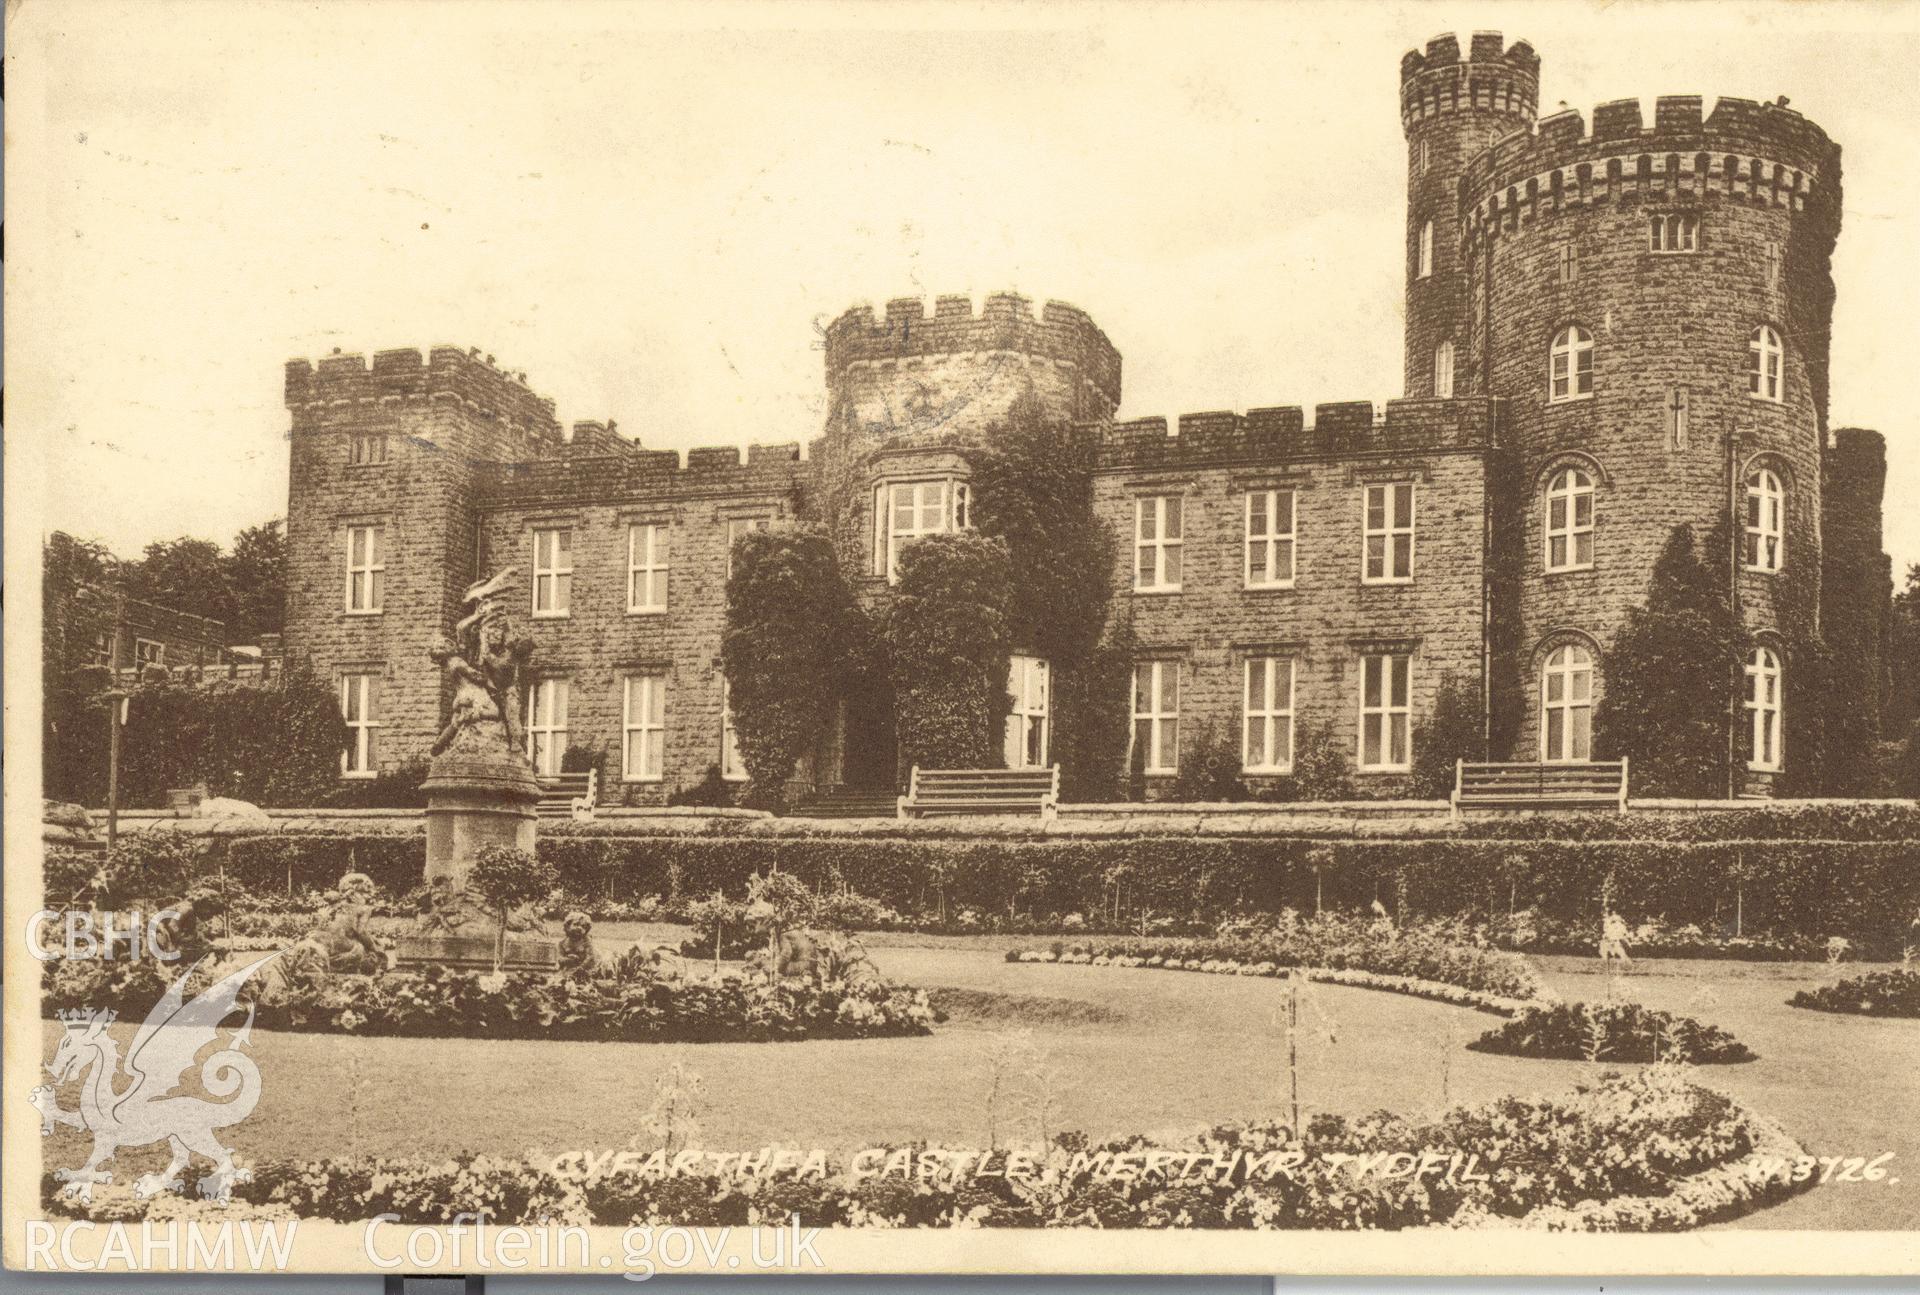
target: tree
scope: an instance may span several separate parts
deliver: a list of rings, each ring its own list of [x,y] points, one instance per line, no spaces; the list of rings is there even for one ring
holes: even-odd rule
[[[1596,754],[1607,758],[1628,757],[1634,790],[1641,794],[1707,798],[1727,794],[1729,711],[1744,645],[1724,588],[1725,529],[1716,527],[1701,557],[1690,526],[1675,526],[1656,562],[1645,602],[1631,610],[1602,656],[1603,689],[1594,717]]]
[[[183,536],[172,540],[149,542],[139,563],[129,565],[126,572],[127,589],[131,596],[175,610],[232,624],[236,608],[229,567],[219,545],[213,541]]]
[[[1893,597],[1887,642],[1890,685],[1881,731],[1893,740],[1903,739],[1920,719],[1920,563],[1911,563],[1907,569],[1904,587]]]
[[[113,631],[115,612],[112,584],[117,562],[102,545],[55,531],[43,545],[42,683],[43,687],[43,779],[45,794],[62,799],[81,800],[94,782],[104,783],[105,769],[93,770],[88,766],[99,744],[92,740],[96,729],[101,743],[105,741],[107,714],[94,700],[108,684],[108,673],[94,668],[98,642]]]
[[[1007,711],[1006,676],[1012,641],[1011,618],[1013,594],[1006,544],[1001,540],[963,531],[924,537],[907,546],[900,554],[897,589],[885,623],[888,663],[897,702],[901,757],[908,763],[931,768],[991,767],[999,762],[1002,749],[995,730]]]
[[[517,848],[495,844],[481,848],[468,874],[467,885],[496,916],[498,921],[495,952],[495,970],[499,969],[504,959],[509,916],[514,909],[545,897],[558,886],[558,874],[552,865],[534,854]]]
[[[1003,417],[986,428],[981,446],[971,454],[976,522],[981,534],[1002,539],[1007,547],[1012,594],[1009,612],[1011,642],[1049,661],[1052,683],[1052,758],[1061,767],[1062,791],[1070,800],[1115,799],[1121,790],[1129,719],[1124,701],[1131,669],[1130,640],[1124,633],[1104,642],[1112,584],[1114,538],[1098,516],[1092,500],[1096,441],[1064,421],[1051,418],[1031,389],[1014,400]]]
[[[283,631],[287,573],[287,552],[282,520],[276,519],[240,530],[225,561],[226,584],[232,593],[233,617],[228,626],[229,643],[257,643],[262,634],[277,634]]]
[[[827,725],[857,655],[860,618],[827,535],[816,529],[745,532],[735,543],[727,589],[727,611],[721,657],[740,751],[750,777],[747,799],[754,804],[778,807],[801,754]]]

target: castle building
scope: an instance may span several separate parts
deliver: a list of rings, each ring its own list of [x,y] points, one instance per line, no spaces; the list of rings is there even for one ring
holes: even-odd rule
[[[1676,524],[1730,537],[1728,586],[1753,646],[1730,710],[1746,777],[1731,791],[1765,795],[1793,757],[1785,700],[1796,632],[1841,626],[1850,652],[1838,668],[1872,698],[1887,581],[1879,528],[1885,449],[1878,433],[1826,426],[1832,255],[1841,215],[1839,147],[1782,102],[1662,97],[1647,123],[1636,100],[1537,118],[1539,60],[1529,45],[1480,32],[1464,51],[1447,35],[1402,58],[1400,110],[1408,146],[1404,397],[1393,400],[1120,421],[1121,355],[1082,310],[1005,295],[897,301],[844,313],[825,334],[828,423],[811,442],[652,452],[598,421],[561,429],[552,404],[476,350],[393,351],[292,361],[287,656],[337,683],[353,738],[342,776],[362,778],[425,752],[448,705],[427,652],[470,582],[504,565],[521,568],[539,676],[526,699],[530,751],[540,772],[556,772],[571,747],[604,760],[613,799],[654,804],[715,768],[742,779],[719,663],[730,542],[743,530],[813,518],[831,494],[843,565],[866,604],[883,604],[901,546],[972,522],[971,447],[1023,395],[1098,438],[1094,507],[1118,539],[1112,605],[1133,643],[1132,762],[1151,795],[1166,794],[1201,733],[1224,734],[1250,786],[1287,775],[1305,733],[1337,743],[1365,792],[1387,796],[1407,789],[1421,732],[1448,682],[1477,699],[1491,757],[1558,762],[1590,759],[1603,647],[1646,593],[1654,562]],[[820,785],[891,786],[899,775],[885,701],[854,702],[817,744],[806,775]],[[1050,764],[1051,664],[1017,651],[1009,664],[1008,762]]]

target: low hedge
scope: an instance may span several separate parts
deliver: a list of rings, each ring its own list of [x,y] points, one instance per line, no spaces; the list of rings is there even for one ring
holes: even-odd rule
[[[781,869],[827,892],[847,888],[906,912],[1175,914],[1367,908],[1375,899],[1413,914],[1494,916],[1526,908],[1553,919],[1595,919],[1604,885],[1610,884],[1614,907],[1631,918],[1660,917],[1672,926],[1695,925],[1711,936],[1775,934],[1849,937],[1862,952],[1897,951],[1907,940],[1907,919],[1920,905],[1920,841],[1721,841],[1374,839],[1324,842],[1297,838],[1134,837],[1033,839],[725,835],[621,836],[549,833],[538,847],[574,895],[616,900],[743,892],[750,876]],[[378,834],[283,835],[233,839],[223,859],[227,878],[263,893],[332,885],[346,871],[363,871],[394,894],[418,885],[425,860],[421,837]]]
[[[1511,1226],[1591,1231],[1673,1231],[1743,1214],[1805,1187],[1765,1168],[1767,1159],[1793,1164],[1803,1150],[1777,1127],[1666,1066],[1552,1098],[1509,1097],[1428,1119],[1316,1115],[1303,1136],[1275,1123],[1221,1126],[1169,1140],[1130,1137],[1095,1144],[1079,1133],[1012,1150],[884,1146],[815,1163],[797,1153],[753,1172],[740,1171],[741,1154],[640,1152],[612,1168],[467,1155],[439,1162],[366,1158],[261,1164],[233,1187],[233,1204],[197,1207],[356,1223],[382,1216],[402,1225],[438,1225],[482,1214],[494,1226],[546,1222],[606,1226],[805,1226],[1325,1230]],[[42,1199],[54,1213],[100,1220],[141,1218],[153,1206],[112,1185],[86,1203],[65,1198],[50,1173],[42,1178]]]

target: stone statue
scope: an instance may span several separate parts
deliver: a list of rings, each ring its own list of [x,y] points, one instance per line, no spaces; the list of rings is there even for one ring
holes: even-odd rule
[[[531,659],[532,639],[510,636],[500,595],[518,569],[508,567],[487,580],[469,586],[462,598],[463,616],[455,623],[450,639],[435,644],[428,655],[455,685],[450,721],[436,739],[429,753],[487,758],[524,759],[524,733],[519,722],[518,689]]]

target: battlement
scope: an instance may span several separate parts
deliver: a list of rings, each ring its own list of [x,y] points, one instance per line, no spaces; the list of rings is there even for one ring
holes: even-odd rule
[[[783,494],[792,488],[804,466],[799,442],[748,446],[744,458],[739,446],[696,447],[686,451],[684,462],[676,450],[645,450],[629,442],[623,451],[601,455],[571,454],[565,457],[483,465],[478,481],[481,507],[496,508],[663,500],[721,495],[760,496]]]
[[[1883,483],[1886,473],[1886,442],[1883,433],[1869,429],[1848,427],[1836,429],[1831,433],[1831,445],[1827,458],[1827,469],[1830,476],[1842,476],[1857,480]]]
[[[1009,293],[989,294],[977,315],[968,296],[939,296],[930,315],[922,298],[900,298],[887,302],[883,320],[877,320],[871,306],[859,305],[844,312],[826,329],[826,374],[832,386],[854,365],[909,362],[916,359],[966,352],[1011,352],[1073,366],[1114,404],[1120,399],[1121,357],[1102,330],[1079,308],[1057,301],[1046,302],[1036,320],[1029,298]]]
[[[505,371],[475,348],[465,351],[449,346],[436,346],[424,358],[418,349],[398,349],[375,352],[370,365],[361,354],[336,352],[314,364],[305,359],[289,360],[285,369],[284,399],[288,409],[314,410],[363,402],[444,399],[456,400],[475,411],[556,442],[562,439],[552,400],[538,395],[528,386],[524,374]]]
[[[1581,112],[1565,110],[1504,136],[1470,162],[1459,182],[1459,199],[1468,235],[1497,222],[1512,223],[1563,208],[1625,197],[1726,198],[1805,211],[1811,203],[1838,213],[1839,149],[1819,127],[1785,105],[1722,97],[1705,116],[1700,95],[1676,95],[1657,98],[1652,123],[1645,122],[1639,100],[1619,100],[1595,108],[1590,132]]]
[[[1517,40],[1508,48],[1499,32],[1475,32],[1471,37],[1467,59],[1462,60],[1459,39],[1450,33],[1431,39],[1424,50],[1409,50],[1401,59],[1401,97],[1403,125],[1407,130],[1440,114],[1467,112],[1498,113],[1529,121],[1537,112],[1539,57],[1525,40]]]
[[[1388,401],[1381,412],[1369,401],[1328,403],[1315,406],[1312,424],[1307,424],[1304,410],[1297,406],[1258,408],[1244,412],[1212,411],[1180,415],[1173,435],[1165,417],[1136,418],[1104,428],[1097,464],[1103,470],[1344,459],[1400,453],[1497,448],[1503,402],[1489,397],[1448,399],[1400,399]]]

